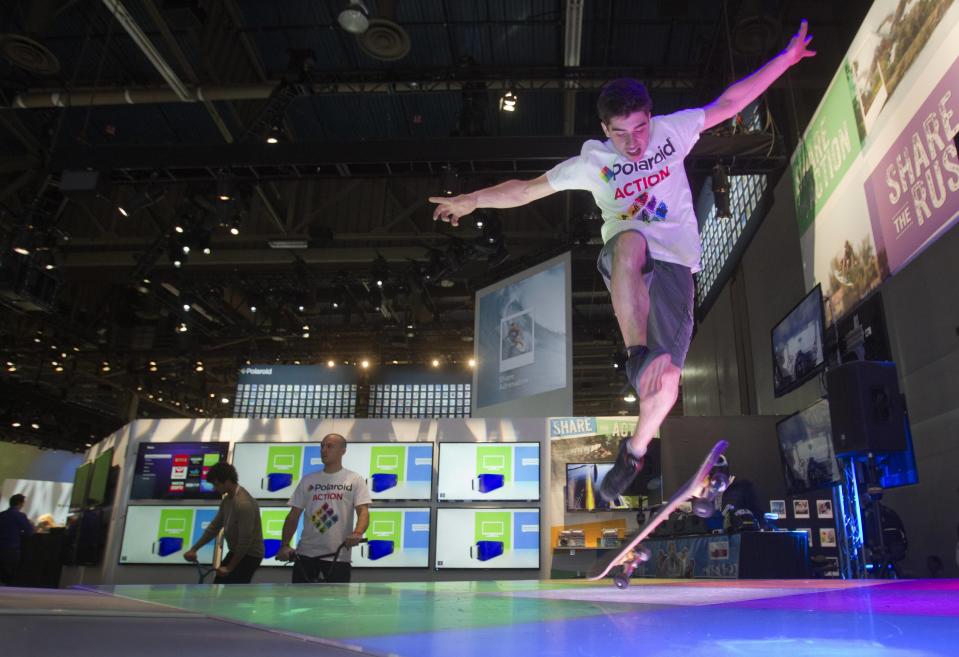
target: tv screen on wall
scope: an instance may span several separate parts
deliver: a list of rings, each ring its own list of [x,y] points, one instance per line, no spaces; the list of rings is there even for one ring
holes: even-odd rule
[[[822,370],[825,365],[825,360],[823,343],[824,321],[821,286],[817,285],[772,329],[771,334],[775,397],[779,397],[797,388]]]
[[[206,483],[205,476],[210,467],[219,461],[227,461],[229,442],[169,442],[165,443],[141,443],[138,448],[130,499],[219,499],[211,484]]]
[[[841,480],[839,465],[834,452],[828,401],[821,399],[809,407],[778,422],[776,426],[787,491],[788,495],[796,495],[838,484]]]
[[[440,569],[536,569],[540,567],[539,551],[540,539],[539,525],[540,517],[538,508],[439,508],[437,513],[435,568]]]
[[[375,442],[350,442],[343,457],[343,467],[356,472],[365,478],[373,500],[430,500],[432,492],[433,460],[433,443]],[[323,470],[320,443],[302,443],[273,442],[269,443],[236,443],[233,453],[233,464],[237,470],[240,483],[257,499],[289,499],[301,478],[309,474]]]
[[[540,496],[540,443],[530,442],[502,443],[466,443],[440,442],[439,447],[438,488],[437,499],[441,501],[537,501]]]

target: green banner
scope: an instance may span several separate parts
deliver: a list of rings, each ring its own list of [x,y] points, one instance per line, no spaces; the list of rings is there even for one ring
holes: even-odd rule
[[[282,539],[282,531],[285,520],[288,514],[288,509],[261,509],[261,520],[262,534],[264,539]]]
[[[792,158],[791,169],[800,235],[805,233],[861,151],[860,133],[857,123],[848,65],[844,62],[825,95]]]
[[[393,474],[397,475],[398,481],[402,481],[406,470],[405,465],[405,460],[407,451],[405,446],[374,446],[370,448],[370,474]]]
[[[504,481],[512,481],[512,464],[513,448],[510,446],[489,446],[485,445],[476,447],[476,470],[477,474],[500,474],[504,476]]]
[[[504,550],[511,550],[512,513],[508,511],[485,512],[477,511],[474,516],[475,520],[475,541],[498,541],[503,543]]]
[[[292,474],[293,478],[297,479],[301,471],[301,465],[303,450],[302,446],[297,445],[295,446],[270,446],[268,450],[267,461],[267,469],[266,474],[281,473]]]
[[[192,533],[192,526],[194,514],[194,509],[163,509],[160,513],[160,517],[157,538],[182,538],[184,547],[189,545],[189,539]]]
[[[401,540],[403,521],[403,513],[400,511],[383,511],[371,510],[369,514],[369,525],[365,536],[369,540],[382,540],[393,541],[396,546],[401,546]]]

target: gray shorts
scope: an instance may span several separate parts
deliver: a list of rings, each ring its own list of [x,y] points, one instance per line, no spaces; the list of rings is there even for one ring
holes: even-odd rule
[[[682,370],[691,340],[693,328],[693,309],[695,288],[691,271],[687,266],[652,259],[647,242],[646,265],[643,276],[649,291],[650,303],[647,332],[648,346],[651,352],[661,350],[669,353],[673,364]],[[624,233],[617,233],[605,244],[598,257],[597,266],[608,288],[611,292],[611,274],[614,252],[619,236]]]

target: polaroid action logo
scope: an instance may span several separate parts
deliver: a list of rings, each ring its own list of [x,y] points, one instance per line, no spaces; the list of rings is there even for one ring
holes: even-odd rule
[[[245,375],[272,375],[272,368],[260,368],[246,367],[240,369],[240,374]]]
[[[652,171],[654,167],[662,163],[669,157],[675,154],[676,150],[671,142],[671,138],[667,138],[665,144],[657,146],[654,154],[643,160],[632,162],[634,161],[617,162],[610,167],[604,166],[600,171],[600,176],[606,184],[615,179],[620,175],[628,176],[637,173]]]

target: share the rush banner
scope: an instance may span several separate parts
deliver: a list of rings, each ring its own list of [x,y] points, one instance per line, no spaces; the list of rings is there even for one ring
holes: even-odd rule
[[[959,214],[959,160],[953,139],[959,127],[959,59],[957,59],[919,108],[891,147],[886,152],[866,180],[865,189],[874,236],[881,261],[884,252],[890,273],[895,273],[922,249],[953,224]]]

